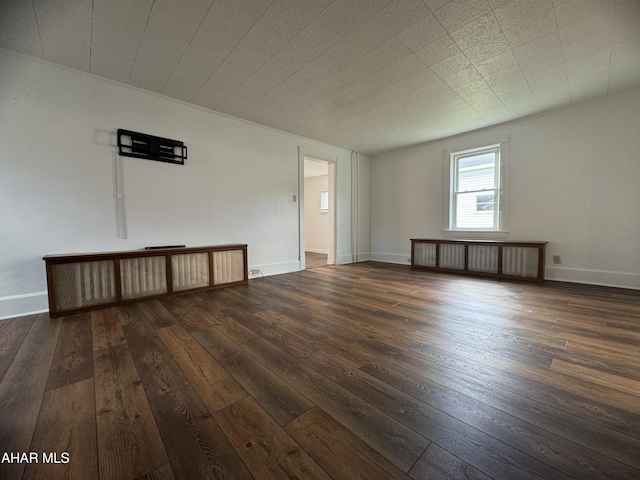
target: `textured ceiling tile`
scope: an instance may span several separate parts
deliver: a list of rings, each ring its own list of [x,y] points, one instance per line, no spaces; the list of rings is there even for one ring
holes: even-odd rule
[[[487,0],[453,0],[433,13],[449,33],[458,29],[477,18],[489,12],[491,8]]]
[[[555,66],[526,75],[527,80],[532,90],[536,93],[537,90],[552,90],[557,87],[564,89],[567,84],[567,76],[566,69],[564,64],[560,64]]]
[[[407,29],[399,33],[397,37],[408,47],[415,52],[425,47],[440,38],[444,37],[447,34],[445,30],[433,15],[428,15]]]
[[[443,78],[444,81],[457,93],[462,96],[466,96],[483,90],[489,89],[489,86],[473,66]]]
[[[471,63],[463,53],[458,53],[439,62],[431,66],[431,69],[441,78],[451,75],[459,71],[467,69],[473,65]]]
[[[224,61],[221,64],[209,78],[207,82],[213,84],[218,89],[230,92],[235,91],[237,87],[243,83],[255,72],[257,67],[252,64],[244,62],[236,63],[228,58]]]
[[[492,9],[496,9],[513,0],[489,0],[489,3]]]
[[[531,17],[527,18],[513,28],[507,29],[503,29],[504,34],[511,47],[514,48],[557,30],[555,15],[553,10],[549,10],[540,17]]]
[[[260,21],[253,26],[227,58],[238,63],[245,62],[252,63],[256,70],[265,63],[279,51],[287,42],[287,38],[283,35]]]
[[[252,102],[240,97],[238,97],[232,94],[220,103],[216,108],[217,111],[223,113],[234,116],[241,117],[242,112],[248,108],[253,102]]]
[[[470,95],[463,97],[466,102],[479,113],[480,113],[484,110],[504,109],[505,107],[499,97],[491,90],[486,90],[474,93]]]
[[[328,29],[335,33],[341,37],[345,36],[367,20],[375,13],[367,10],[367,0],[335,0],[332,4],[319,14],[315,21],[319,22],[323,27]]]
[[[338,69],[328,61],[323,61],[323,59],[318,58],[303,67],[285,81],[284,85],[300,93],[305,93],[316,85],[335,73]]]
[[[563,28],[573,23],[581,21],[595,15],[601,14],[610,15],[606,10],[610,10],[612,15],[616,8],[616,0],[570,0],[555,8],[555,12],[558,26],[558,28]]]
[[[303,48],[315,56],[316,56],[323,52],[338,42],[342,38],[338,34],[327,28],[316,19],[308,25],[292,39],[290,43],[295,44],[299,44]]]
[[[474,63],[474,65],[479,72],[484,76],[490,75],[505,69],[518,65],[518,62],[511,50],[506,50],[506,51],[480,62]]]
[[[502,33],[500,33],[488,41],[482,42],[463,49],[463,52],[472,63],[479,63],[495,56],[509,52],[510,48],[506,39]]]
[[[318,4],[310,1],[292,0],[275,0],[273,3],[263,15],[260,20],[289,39],[293,37],[316,17],[317,17],[324,8]]]
[[[551,50],[553,51],[546,52],[542,51],[543,53],[528,60],[520,62],[520,67],[525,75],[549,68],[563,63],[565,61],[561,50]]]
[[[612,36],[615,23],[614,20],[614,12],[608,9],[599,13],[570,24],[560,29],[559,34],[563,48],[570,44],[582,41],[591,37],[598,36],[600,37],[610,35]]]
[[[189,101],[207,80],[211,74],[210,69],[204,70],[193,64],[179,62],[163,89],[162,94],[185,101]]]
[[[448,3],[452,1],[453,0],[424,0],[424,2],[431,11],[432,12],[434,12]]]
[[[27,0],[4,0],[0,9],[0,47],[14,50],[29,55],[40,58],[44,56],[35,14],[32,2]]]
[[[423,18],[432,14],[421,0],[395,0],[375,14],[375,16],[386,31],[391,35],[395,35],[410,27]]]
[[[244,12],[256,18],[259,18],[270,7],[274,0],[225,0],[229,3],[233,5]]]
[[[559,35],[557,31],[554,31],[517,47],[513,49],[513,52],[519,61],[526,61],[552,51],[562,53],[562,49]]]
[[[169,0],[156,0],[153,5],[131,74],[129,82],[133,85],[156,92],[160,92],[195,34],[211,4],[212,0],[191,0],[177,4]]]
[[[491,75],[484,76],[484,79],[494,92],[499,96],[515,91],[521,90],[527,88],[528,84],[519,66],[515,66],[508,69],[501,70]]]
[[[435,41],[414,53],[424,62],[425,66],[431,66],[447,58],[462,52],[449,35],[447,35]]]
[[[614,42],[615,43],[631,38],[640,37],[640,2],[636,0],[617,1],[615,12],[615,19]]]
[[[236,96],[252,102],[255,102],[270,92],[280,84],[279,82],[255,73],[250,77],[232,93]]]
[[[206,82],[197,92],[191,100],[194,104],[207,108],[215,110],[220,103],[230,95],[229,89],[224,89],[216,85],[212,82]]]
[[[571,105],[572,103],[571,93],[568,85],[565,81],[565,84],[559,84],[548,90],[535,90],[534,95],[539,106],[542,111],[554,108],[558,108],[564,106]]]
[[[92,43],[91,52],[91,73],[125,83],[128,81],[152,5],[152,0],[94,0],[93,9]]]
[[[524,23],[545,17],[553,13],[553,4],[551,0],[514,0],[495,10],[495,15],[503,30],[509,30],[515,28]]]
[[[530,88],[528,86],[520,90],[507,93],[500,95],[500,99],[507,109],[516,117],[520,117],[538,112],[539,108],[538,104]]]
[[[463,51],[468,48],[480,43],[491,41],[495,37],[502,34],[501,27],[492,11],[479,17],[462,27],[451,33],[451,37]]]
[[[218,0],[212,5],[181,58],[182,62],[198,66],[202,69],[213,71],[222,60],[224,60],[256,23],[256,18],[245,13],[223,0]]]
[[[42,42],[44,49],[44,59],[84,71],[90,71],[91,28],[92,22],[92,0],[80,0],[72,2],[61,0],[34,0],[33,4],[36,14]]]
[[[605,33],[598,35],[594,35],[572,43],[563,44],[563,56],[567,61],[601,49],[603,45],[611,45],[612,33]]]

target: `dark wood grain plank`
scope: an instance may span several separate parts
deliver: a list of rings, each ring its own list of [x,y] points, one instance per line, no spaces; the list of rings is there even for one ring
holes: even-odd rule
[[[210,412],[215,412],[249,395],[224,368],[210,357],[204,348],[182,327],[175,325],[158,330],[158,334]]]
[[[236,451],[256,478],[290,478],[316,480],[331,479],[326,473],[291,437],[288,433],[284,430],[251,398],[246,398],[214,414],[216,420]]]
[[[1,381],[23,342],[36,317],[34,314],[26,317],[2,320],[0,320],[0,381]]]
[[[23,480],[68,478],[89,479],[98,477],[97,446],[95,415],[94,384],[93,379],[87,379],[45,392],[42,405],[30,450],[36,452],[41,456],[38,463],[27,464]],[[43,454],[49,458],[55,453],[55,460],[46,462]]]
[[[135,322],[127,323],[123,328],[128,345],[145,392],[149,399],[153,399],[184,387],[189,383],[174,359],[158,336],[156,332],[146,319],[138,318]]]
[[[351,394],[335,383],[312,369],[302,364],[293,357],[262,338],[245,343],[242,347],[283,378],[287,378],[288,382],[373,448],[403,471],[408,471],[429,443],[428,439],[395,420],[379,409]]]
[[[53,389],[93,377],[93,359],[91,325],[91,313],[63,317],[60,335],[49,374],[46,390]]]
[[[136,480],[176,480],[176,478],[170,463],[164,465],[143,476],[137,478]]]
[[[288,424],[285,428],[291,435],[334,479],[351,479],[356,478],[369,479],[382,478],[387,479],[408,480],[408,476],[318,407],[314,407]]]
[[[181,390],[168,392],[165,396],[159,397],[151,402],[154,415],[168,453],[176,479],[249,479],[253,478],[215,421],[211,414],[191,387],[187,387]]]
[[[99,466],[100,478],[114,479],[125,478],[135,478],[146,474],[168,462],[167,456],[131,355],[126,346],[116,346],[94,352],[95,369],[96,415]]]
[[[313,406],[313,402],[306,397],[293,386],[289,385],[286,380],[281,378],[254,358],[225,336],[218,332],[196,332],[192,334],[217,362],[226,369],[243,388],[282,426],[297,417]]]
[[[0,452],[29,452],[30,446],[41,406],[49,371],[59,336],[62,319],[51,320],[46,314],[39,314],[36,318],[18,351],[0,383]],[[0,463],[0,478],[8,480],[21,479],[26,463]]]
[[[489,480],[491,478],[466,463],[436,444],[432,443],[411,470],[408,474],[416,480]]]
[[[116,308],[96,310],[91,312],[91,323],[93,347],[93,352],[114,346],[126,344],[126,340],[124,334]]]

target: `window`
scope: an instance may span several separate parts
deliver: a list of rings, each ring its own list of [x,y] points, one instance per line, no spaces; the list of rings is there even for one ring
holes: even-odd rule
[[[450,153],[448,157],[449,167],[448,190],[449,194],[448,205],[448,231],[480,232],[501,232],[504,227],[502,220],[504,198],[502,197],[504,188],[501,153],[501,144]]]
[[[321,213],[328,212],[329,206],[329,202],[328,191],[322,191],[320,195],[320,211]]]

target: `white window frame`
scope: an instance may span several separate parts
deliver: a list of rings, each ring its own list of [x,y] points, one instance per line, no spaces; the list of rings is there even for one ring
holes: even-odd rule
[[[443,236],[447,238],[474,239],[506,239],[508,234],[507,223],[507,189],[508,141],[473,148],[459,149],[444,152],[445,169],[444,208]],[[460,159],[489,152],[496,152],[495,181],[494,189],[484,190],[478,190],[477,193],[494,194],[494,220],[492,228],[477,229],[465,228],[456,228],[456,202],[457,194],[456,190],[458,170],[457,166]]]

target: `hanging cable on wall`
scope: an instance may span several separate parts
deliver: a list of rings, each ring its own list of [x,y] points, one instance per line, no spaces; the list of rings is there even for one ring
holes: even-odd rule
[[[114,153],[113,167],[114,189],[114,199],[116,223],[116,234],[118,239],[126,239],[126,226],[124,212],[123,178],[123,168],[122,159],[118,154]]]

